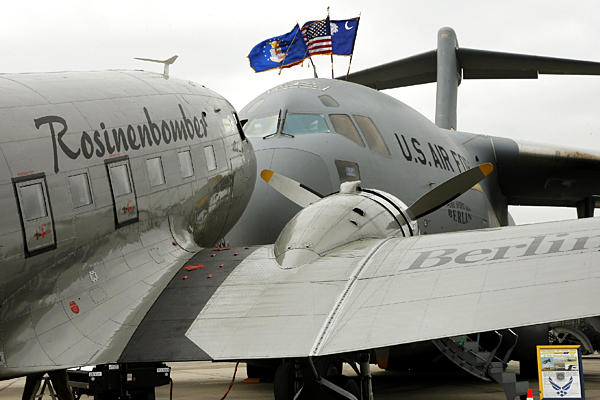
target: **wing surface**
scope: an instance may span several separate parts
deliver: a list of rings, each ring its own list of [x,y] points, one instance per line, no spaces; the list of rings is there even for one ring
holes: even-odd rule
[[[463,79],[537,79],[539,74],[588,75],[600,75],[600,63],[594,62],[521,54],[498,52],[464,48],[457,48],[456,53]],[[437,50],[432,50],[424,53],[384,64],[349,74],[347,80],[359,84],[380,90],[436,82],[437,78]],[[346,75],[335,79],[346,80]]]
[[[236,359],[269,358],[321,355],[373,348],[484,331],[600,315],[600,293],[597,289],[600,279],[600,237],[596,233],[600,227],[600,219],[589,219],[416,237],[364,240],[347,245],[308,264],[292,269],[281,269],[273,257],[272,246],[261,247],[250,255],[225,279],[188,329],[186,336],[213,359]]]

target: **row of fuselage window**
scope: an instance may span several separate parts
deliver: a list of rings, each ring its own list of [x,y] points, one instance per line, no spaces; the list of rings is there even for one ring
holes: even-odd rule
[[[31,184],[18,185],[18,191],[24,220],[28,222],[41,218],[47,217],[49,213],[47,205],[47,195],[42,181],[33,179]],[[74,209],[94,204],[87,171],[68,176],[68,183]],[[128,162],[117,162],[109,164],[110,179],[114,197],[118,198],[132,193],[131,175]],[[151,188],[166,184],[165,176],[161,156],[146,158],[146,165]],[[195,173],[190,150],[183,150],[178,152],[179,161],[182,178],[191,178]],[[217,164],[213,146],[204,147],[205,157],[209,173],[217,168]]]

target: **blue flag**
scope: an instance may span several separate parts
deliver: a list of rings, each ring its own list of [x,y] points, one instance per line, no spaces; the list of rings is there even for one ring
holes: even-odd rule
[[[351,56],[353,52],[359,21],[360,17],[344,20],[331,20],[331,30],[332,52],[336,55],[344,55]]]
[[[255,46],[250,52],[248,56],[251,66],[256,72],[260,72],[277,68],[286,68],[298,64],[310,55],[309,54],[298,24],[295,27],[291,32],[265,40]]]

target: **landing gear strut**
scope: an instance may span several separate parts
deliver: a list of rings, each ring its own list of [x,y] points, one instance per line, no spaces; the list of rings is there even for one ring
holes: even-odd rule
[[[286,361],[279,366],[275,375],[274,386],[275,400],[289,400],[316,399],[323,400],[338,399],[361,400],[373,400],[370,365],[370,354],[365,352],[342,356],[330,356],[314,359],[310,357]],[[348,363],[357,374],[359,379],[353,379],[342,374],[342,362]]]

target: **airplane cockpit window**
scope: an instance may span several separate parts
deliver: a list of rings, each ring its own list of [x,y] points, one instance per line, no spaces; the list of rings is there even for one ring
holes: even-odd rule
[[[80,173],[82,174],[73,175],[68,177],[68,181],[74,208],[77,208],[92,204],[92,199],[88,177],[87,173]]]
[[[123,164],[110,167],[111,182],[113,186],[114,196],[117,197],[132,193],[132,189],[131,184],[129,177],[129,173],[127,165]]]
[[[383,138],[375,125],[372,120],[368,117],[358,115],[354,115],[354,119],[355,119],[366,140],[369,147],[374,151],[384,155],[390,156],[389,150]]]
[[[178,154],[180,165],[182,176],[183,178],[187,178],[193,176],[194,174],[193,166],[191,156],[191,154],[189,150],[183,150],[185,151],[180,151]]]
[[[153,157],[155,158],[150,158],[146,160],[150,182],[151,186],[153,187],[165,184],[165,180],[163,168],[162,163],[160,157]]]
[[[327,95],[320,95],[322,96],[318,96],[322,104],[328,107],[339,107],[339,103],[331,97]]]
[[[318,114],[292,114],[288,113],[286,116],[283,131],[286,134],[296,135],[318,133],[329,133],[330,130],[323,116]]]
[[[344,114],[330,114],[329,118],[333,126],[334,131],[339,134],[353,141],[360,146],[365,148],[365,144],[354,124],[349,116]]]
[[[262,137],[273,134],[277,133],[278,128],[279,114],[273,114],[271,115],[254,118],[244,125],[244,132],[247,137]]]
[[[43,188],[41,183],[36,183],[34,184],[20,187],[20,192],[23,208],[23,213],[26,221],[29,221],[48,216]]]

